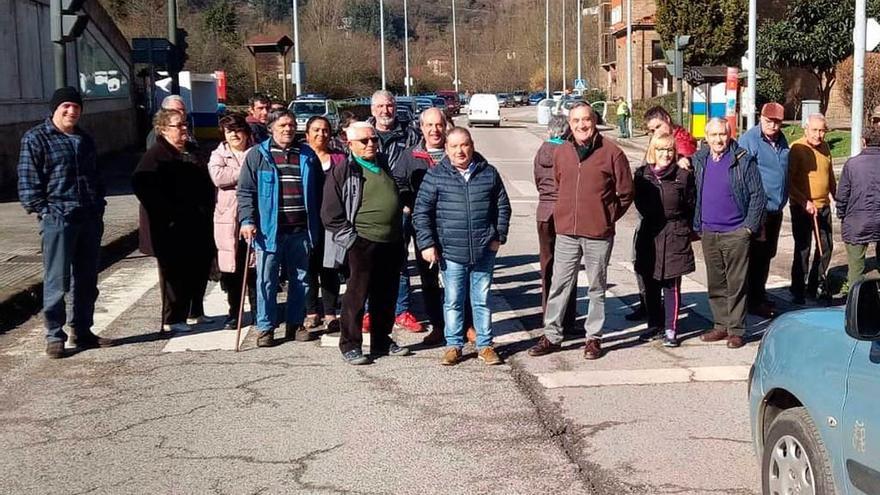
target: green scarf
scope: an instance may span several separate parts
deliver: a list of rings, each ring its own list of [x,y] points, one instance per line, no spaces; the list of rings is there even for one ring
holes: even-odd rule
[[[366,160],[356,155],[352,155],[357,163],[358,163],[365,169],[375,174],[380,173],[380,167],[376,164],[372,162]]]
[[[563,144],[565,141],[561,138],[555,137],[557,138],[552,138],[548,139],[548,142],[559,145]]]

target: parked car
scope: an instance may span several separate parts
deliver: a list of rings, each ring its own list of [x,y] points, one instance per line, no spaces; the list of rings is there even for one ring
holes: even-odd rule
[[[453,90],[441,90],[437,92],[438,96],[443,98],[446,102],[448,109],[449,115],[452,116],[458,115],[461,111],[462,104],[457,93]]]
[[[495,127],[499,127],[501,122],[499,99],[497,95],[491,94],[473,94],[469,100],[468,115],[468,128],[475,124],[490,124]]]
[[[858,283],[850,290],[845,308],[812,309],[788,313],[775,320],[766,332],[749,375],[750,418],[755,449],[760,460],[763,494],[808,493],[819,495],[880,493],[880,386],[880,280],[870,279]]]
[[[438,108],[442,112],[443,112],[447,119],[448,120],[452,119],[453,115],[450,110],[447,104],[445,99],[441,97],[436,97],[432,99],[434,107]]]
[[[500,106],[506,108],[515,106],[514,100],[512,95],[508,93],[498,93],[497,98]]]
[[[546,93],[542,92],[534,92],[529,95],[528,102],[529,105],[537,105],[538,103],[546,98]]]
[[[552,99],[557,100],[559,100],[563,98],[564,94],[564,92],[562,91],[554,91],[552,94]]]
[[[525,91],[517,91],[513,93],[513,98],[515,105],[519,106],[528,104],[528,93]]]
[[[296,115],[297,133],[301,134],[305,134],[305,126],[309,118],[319,115],[327,118],[330,123],[331,132],[336,133],[339,129],[340,119],[338,106],[336,102],[320,94],[306,94],[300,96],[289,104],[288,108]]]
[[[417,115],[419,111],[418,110],[418,106],[414,97],[399,96],[395,98],[396,105],[398,109],[401,107],[407,107],[413,115]]]
[[[410,107],[406,105],[396,107],[396,115],[398,120],[401,121],[404,125],[408,125],[416,121],[416,115]]]
[[[416,106],[416,113],[419,114],[423,111],[434,106],[433,102],[433,98],[428,96],[417,96],[414,98]]]

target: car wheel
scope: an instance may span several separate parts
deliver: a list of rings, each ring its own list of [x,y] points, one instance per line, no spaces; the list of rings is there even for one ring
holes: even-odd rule
[[[493,127],[497,128],[500,127],[500,123],[495,123],[494,122]]]
[[[835,491],[833,484],[832,469],[827,451],[816,427],[805,408],[798,407],[784,410],[776,417],[770,427],[764,446],[762,461],[762,485],[764,495],[781,495],[791,493],[797,493],[805,495],[833,495]]]

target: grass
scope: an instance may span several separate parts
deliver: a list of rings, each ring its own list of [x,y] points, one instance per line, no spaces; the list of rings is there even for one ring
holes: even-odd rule
[[[826,141],[829,145],[832,157],[835,158],[844,158],[849,157],[851,144],[851,132],[842,130],[831,130],[826,135]],[[803,129],[797,125],[785,125],[782,130],[788,141],[790,143],[803,136]]]

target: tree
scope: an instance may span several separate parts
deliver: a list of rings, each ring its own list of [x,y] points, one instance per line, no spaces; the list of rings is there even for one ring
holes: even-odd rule
[[[230,0],[220,0],[207,9],[204,13],[203,23],[205,30],[209,32],[227,44],[234,44],[240,42],[240,37],[238,31],[238,16],[235,8]]]
[[[758,68],[757,73],[756,98],[757,108],[761,108],[764,104],[771,102],[783,103],[785,99],[784,81],[779,73],[767,68]]]
[[[379,15],[379,6],[377,1],[373,0],[349,0],[346,6],[344,16],[351,18],[351,25],[353,30],[361,32],[378,37],[380,28]],[[385,43],[396,42],[403,39],[403,21],[402,17],[394,16],[389,8],[383,8],[384,16]]]
[[[874,107],[880,105],[880,54],[876,53],[868,53],[865,60],[864,101],[863,114],[867,123]],[[843,92],[848,98],[852,98],[853,84],[852,76],[853,70],[853,60],[851,56],[838,66],[838,77],[840,78]]]
[[[657,31],[666,47],[672,47],[675,35],[691,35],[690,43],[684,53],[685,65],[693,66],[710,65],[726,65],[739,66],[746,49],[748,8],[746,0],[657,0]]]
[[[837,65],[853,53],[852,33],[854,26],[854,0],[800,0],[790,4],[780,22],[763,24],[758,35],[758,60],[760,64],[775,68],[786,67],[797,67],[809,71],[816,80],[816,86],[820,96],[820,111],[826,113],[830,95],[837,78]],[[869,15],[876,14],[880,8],[880,0],[870,0],[869,5]]]

